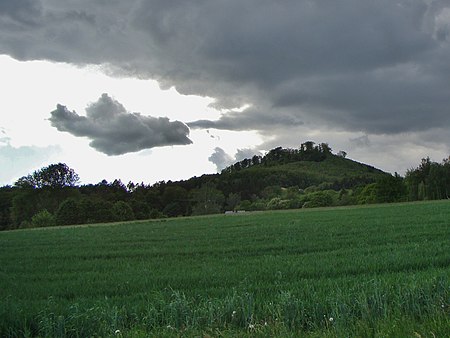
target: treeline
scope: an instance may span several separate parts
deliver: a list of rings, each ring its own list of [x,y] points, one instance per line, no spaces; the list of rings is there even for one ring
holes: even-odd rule
[[[266,166],[270,166],[295,162],[300,161],[312,161],[319,162],[325,160],[327,156],[331,154],[331,149],[328,144],[324,143],[316,145],[311,140],[302,144],[299,149],[295,149],[278,147],[271,150],[264,156],[255,155],[251,158],[247,158],[232,165],[224,169],[221,173],[231,173],[255,166],[261,165]]]
[[[443,160],[441,163],[433,162],[427,157],[421,161],[420,165],[415,169],[408,170],[405,177],[405,181],[407,186],[408,199],[412,200],[425,200],[446,199],[450,198],[450,157]]]
[[[450,160],[445,160],[441,163],[432,162],[429,158],[423,160],[417,168],[408,170],[405,177],[387,174],[375,168],[346,159],[342,152],[335,156],[327,144],[316,145],[312,142],[306,142],[298,149],[284,149],[280,147],[271,150],[264,156],[257,156],[239,162],[225,169],[221,174],[205,175],[178,182],[158,182],[152,185],[129,183],[125,184],[118,180],[111,182],[103,181],[96,184],[78,185],[79,176],[64,163],[50,165],[20,179],[12,186],[0,187],[0,230],[39,226],[97,223],[219,213],[229,210],[268,210],[423,200],[448,198],[450,190]]]
[[[208,175],[183,182],[159,182],[153,185],[138,184],[130,183],[126,185],[119,180],[108,182],[104,180],[97,184],[77,185],[78,177],[66,164],[61,163],[48,166],[20,179],[12,186],[5,186],[0,188],[0,230],[42,226],[80,224],[135,220],[216,213],[221,212],[224,207],[226,200],[222,192],[215,188],[215,184],[209,181],[218,175]],[[188,191],[184,186],[192,186]]]

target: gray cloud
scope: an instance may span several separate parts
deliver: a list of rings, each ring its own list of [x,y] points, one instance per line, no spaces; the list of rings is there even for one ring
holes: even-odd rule
[[[134,0],[126,2],[82,0],[68,3],[55,0],[3,0],[0,6],[0,51],[21,59],[46,59],[84,64],[88,63],[103,64],[109,72],[156,79],[165,87],[175,85],[178,91],[185,94],[207,95],[216,98],[215,107],[228,108],[251,104],[244,112],[228,111],[217,121],[202,120],[189,123],[192,128],[214,128],[236,130],[258,130],[267,136],[283,139],[283,127],[304,126],[324,131],[331,130],[362,132],[368,134],[396,134],[426,130],[450,125],[450,16],[450,3],[446,0],[341,0],[301,1],[286,0],[279,2],[264,0],[194,1]],[[81,120],[67,113],[60,112],[76,124],[82,124]]]
[[[246,158],[251,158],[255,155],[262,155],[258,150],[249,148],[237,149],[237,153],[233,157],[228,154],[220,147],[216,147],[213,154],[208,158],[209,161],[215,164],[218,172],[231,165]]]
[[[265,108],[258,109],[258,108],[251,107],[241,112],[233,111],[222,115],[220,119],[215,121],[209,120],[200,120],[187,123],[189,127],[200,129],[210,128],[228,130],[258,130],[273,129],[274,126],[299,126],[303,125],[302,117],[282,109],[276,111],[268,110]]]
[[[90,145],[97,150],[108,155],[118,155],[150,148],[173,145],[185,145],[193,143],[188,137],[189,133],[189,128],[183,123],[179,121],[170,122],[168,118],[145,116],[138,113],[131,113],[127,112],[124,106],[104,93],[97,102],[93,103],[86,108],[86,116],[81,116],[74,112],[69,111],[66,107],[58,104],[57,109],[51,112],[50,123],[60,131],[68,132],[75,136],[92,138]]]
[[[243,148],[241,149],[237,149],[237,151],[235,155],[235,161],[241,161],[247,158],[251,158],[255,155],[261,155],[263,154],[255,149],[249,148]]]
[[[20,26],[31,26],[35,27],[38,23],[38,19],[42,14],[42,8],[39,1],[29,0],[18,0],[14,1],[4,1],[0,2],[0,21],[2,25],[7,26],[9,25],[9,28],[20,28]]]
[[[233,158],[225,152],[222,148],[218,147],[216,147],[213,154],[208,158],[209,161],[215,164],[218,172],[219,172],[226,167],[232,164],[233,162]]]
[[[349,139],[350,143],[351,143],[356,147],[369,147],[371,144],[369,137],[366,135],[365,135],[358,137]]]

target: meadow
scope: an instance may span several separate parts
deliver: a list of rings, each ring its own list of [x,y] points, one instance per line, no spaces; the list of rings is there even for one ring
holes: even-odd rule
[[[29,229],[0,233],[0,337],[77,337],[100,336],[133,337],[159,336],[238,337],[246,336],[317,337],[450,337],[450,201],[429,202],[251,213],[179,218],[117,224]]]

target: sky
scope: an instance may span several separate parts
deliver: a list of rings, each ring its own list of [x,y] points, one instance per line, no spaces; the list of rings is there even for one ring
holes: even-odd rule
[[[345,150],[349,158],[372,165],[388,172],[404,174],[427,156],[438,162],[450,155],[450,0],[283,0],[279,1],[255,0],[173,0],[96,0],[0,0],[0,185],[12,184],[20,177],[53,163],[63,162],[75,170],[84,184],[116,180],[151,183],[163,180],[178,180],[215,172],[236,161],[278,147],[299,147],[304,141],[327,142],[335,152]]]

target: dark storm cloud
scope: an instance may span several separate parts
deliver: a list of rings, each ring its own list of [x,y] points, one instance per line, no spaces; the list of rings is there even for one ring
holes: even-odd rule
[[[97,150],[108,155],[119,155],[131,152],[136,152],[145,149],[162,146],[191,144],[193,142],[188,138],[189,132],[189,128],[183,123],[179,121],[170,122],[168,118],[145,116],[138,113],[131,113],[127,112],[123,105],[106,94],[103,94],[98,101],[92,104],[86,108],[86,116],[81,116],[74,112],[69,111],[65,106],[57,105],[57,109],[51,112],[51,124],[60,131],[68,132],[76,136],[82,137],[84,136],[92,139],[90,145]]]
[[[16,27],[23,25],[29,26],[30,25],[35,26],[38,22],[38,20],[41,16],[41,7],[39,1],[29,0],[18,0],[10,1],[6,0],[0,2],[0,22],[4,25],[9,24],[11,28]]]
[[[446,0],[341,0],[289,0],[279,1],[259,0],[199,1],[185,0],[169,1],[163,0],[105,1],[95,2],[84,0],[68,3],[57,0],[3,0],[0,6],[0,51],[22,59],[48,59],[83,64],[88,63],[105,64],[110,72],[157,79],[163,87],[175,86],[180,93],[206,95],[216,98],[215,107],[234,108],[248,103],[251,107],[240,113],[233,111],[226,113],[217,121],[194,121],[189,125],[193,127],[239,130],[255,129],[274,136],[281,126],[308,125],[315,128],[360,131],[370,134],[396,133],[428,129],[450,124],[450,3]]]
[[[201,129],[209,128],[229,130],[263,130],[267,128],[272,128],[275,126],[281,126],[285,125],[294,126],[300,126],[304,124],[300,117],[293,113],[287,113],[281,110],[275,111],[267,110],[266,108],[258,109],[250,107],[241,112],[234,111],[223,114],[219,120],[212,121],[210,120],[200,120],[187,123],[190,128]]]

